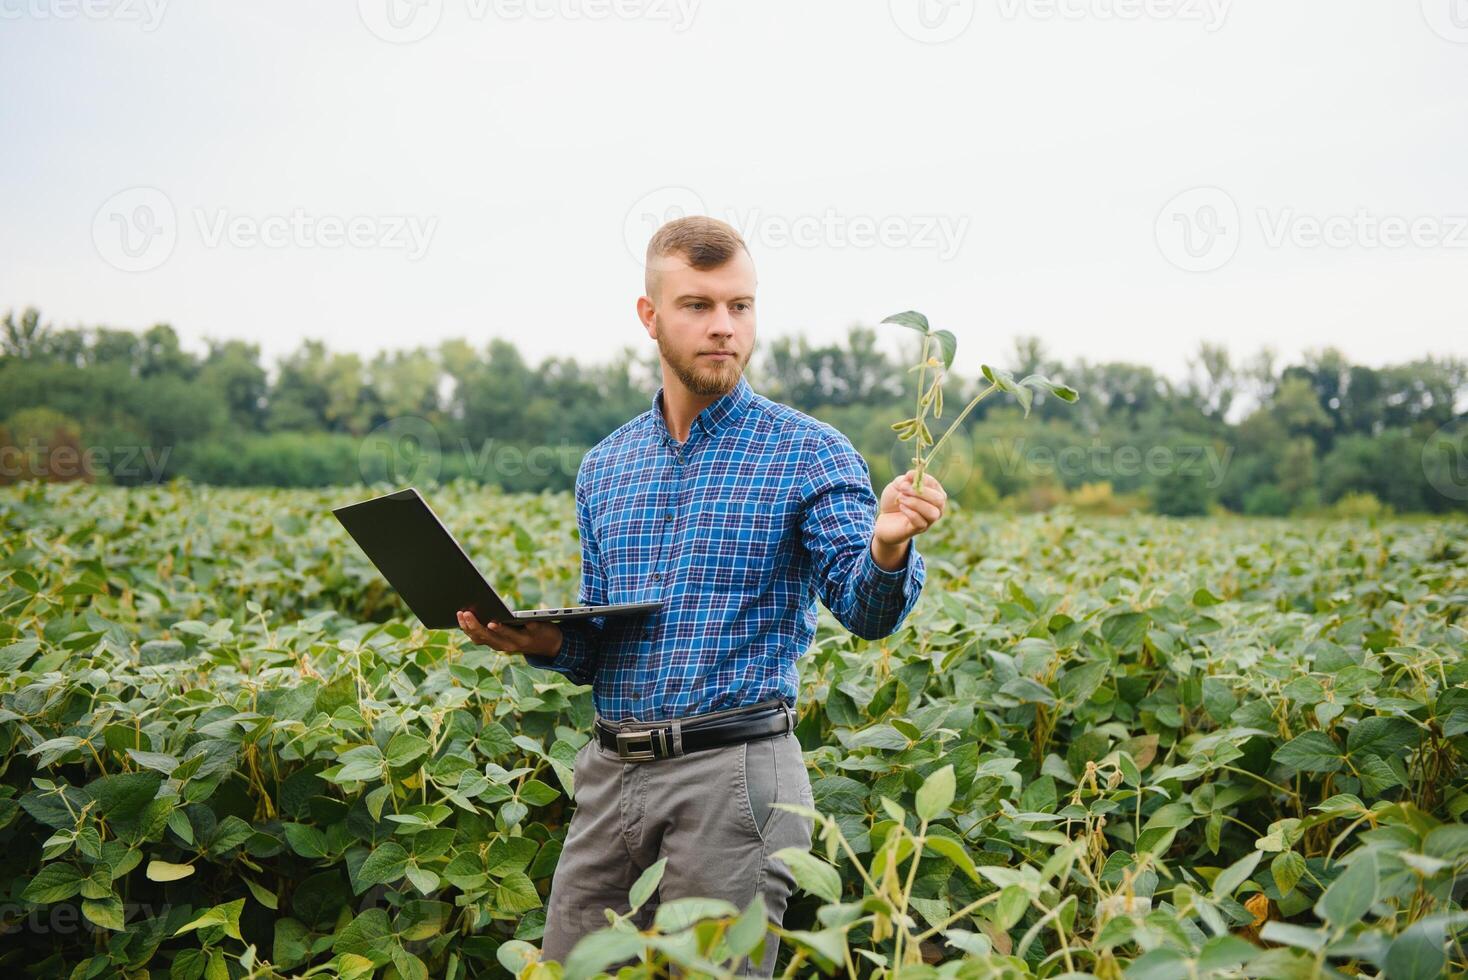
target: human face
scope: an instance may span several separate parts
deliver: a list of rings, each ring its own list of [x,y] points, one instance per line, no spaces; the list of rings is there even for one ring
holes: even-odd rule
[[[637,305],[645,328],[656,341],[665,367],[665,379],[670,376],[697,397],[718,397],[734,389],[755,349],[755,320],[754,297],[756,283],[753,262],[742,248],[720,267],[704,270],[694,269],[680,256],[667,256],[659,260],[655,297],[642,297]]]

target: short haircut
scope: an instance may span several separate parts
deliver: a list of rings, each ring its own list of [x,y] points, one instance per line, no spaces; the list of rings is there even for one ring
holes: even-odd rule
[[[691,215],[666,222],[654,235],[648,245],[646,257],[645,282],[646,295],[653,297],[661,277],[655,265],[659,258],[676,255],[682,258],[695,269],[706,270],[720,267],[742,249],[748,254],[748,248],[741,236],[731,225],[709,216]]]

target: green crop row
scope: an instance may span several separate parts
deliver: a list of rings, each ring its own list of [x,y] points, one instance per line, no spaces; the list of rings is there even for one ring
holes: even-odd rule
[[[647,931],[616,914],[563,964],[539,961],[545,899],[574,801],[573,760],[593,718],[590,690],[445,632],[420,629],[327,512],[363,492],[218,490],[177,485],[124,490],[55,483],[0,491],[0,968],[17,977],[584,977],[633,959],[625,975],[723,974],[763,943],[779,942],[781,973],[931,977],[1439,976],[1468,969],[1464,953],[1468,719],[1468,527],[1460,522],[1340,522],[1078,518],[1063,511],[1019,520],[956,512],[920,540],[930,567],[925,595],[898,633],[878,643],[851,638],[823,611],[816,642],[802,658],[799,734],[810,770],[817,832],[811,852],[784,854],[800,885],[780,930],[767,932],[762,910],[689,899],[662,904]],[[521,496],[509,507],[459,483],[434,492],[434,505],[503,592],[525,606],[573,600],[579,551],[568,495]],[[628,901],[650,902],[661,868],[653,866]]]

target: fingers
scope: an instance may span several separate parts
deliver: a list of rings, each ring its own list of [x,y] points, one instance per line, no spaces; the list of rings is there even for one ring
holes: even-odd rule
[[[522,652],[529,645],[529,637],[526,630],[491,621],[486,624],[480,624],[473,612],[461,609],[458,614],[459,623],[464,632],[476,643],[503,652]]]
[[[934,502],[917,496],[913,494],[903,494],[899,500],[899,504],[915,511],[930,523],[937,520],[942,515],[942,508]]]
[[[923,499],[932,499],[936,496],[946,498],[946,494],[943,490],[938,480],[930,473],[925,473],[922,484],[923,492]],[[897,480],[899,490],[914,492],[914,478],[916,473],[916,469],[911,469]]]
[[[899,501],[899,512],[905,516],[916,534],[926,530],[932,522],[930,518],[916,510],[915,506],[904,501]]]

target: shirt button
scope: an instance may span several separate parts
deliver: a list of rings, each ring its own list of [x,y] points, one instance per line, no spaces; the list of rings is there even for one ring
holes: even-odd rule
[[[662,573],[659,571],[652,572],[650,577],[654,580],[660,580]]]
[[[674,513],[670,511],[665,514],[665,522],[672,522],[674,518]]]

